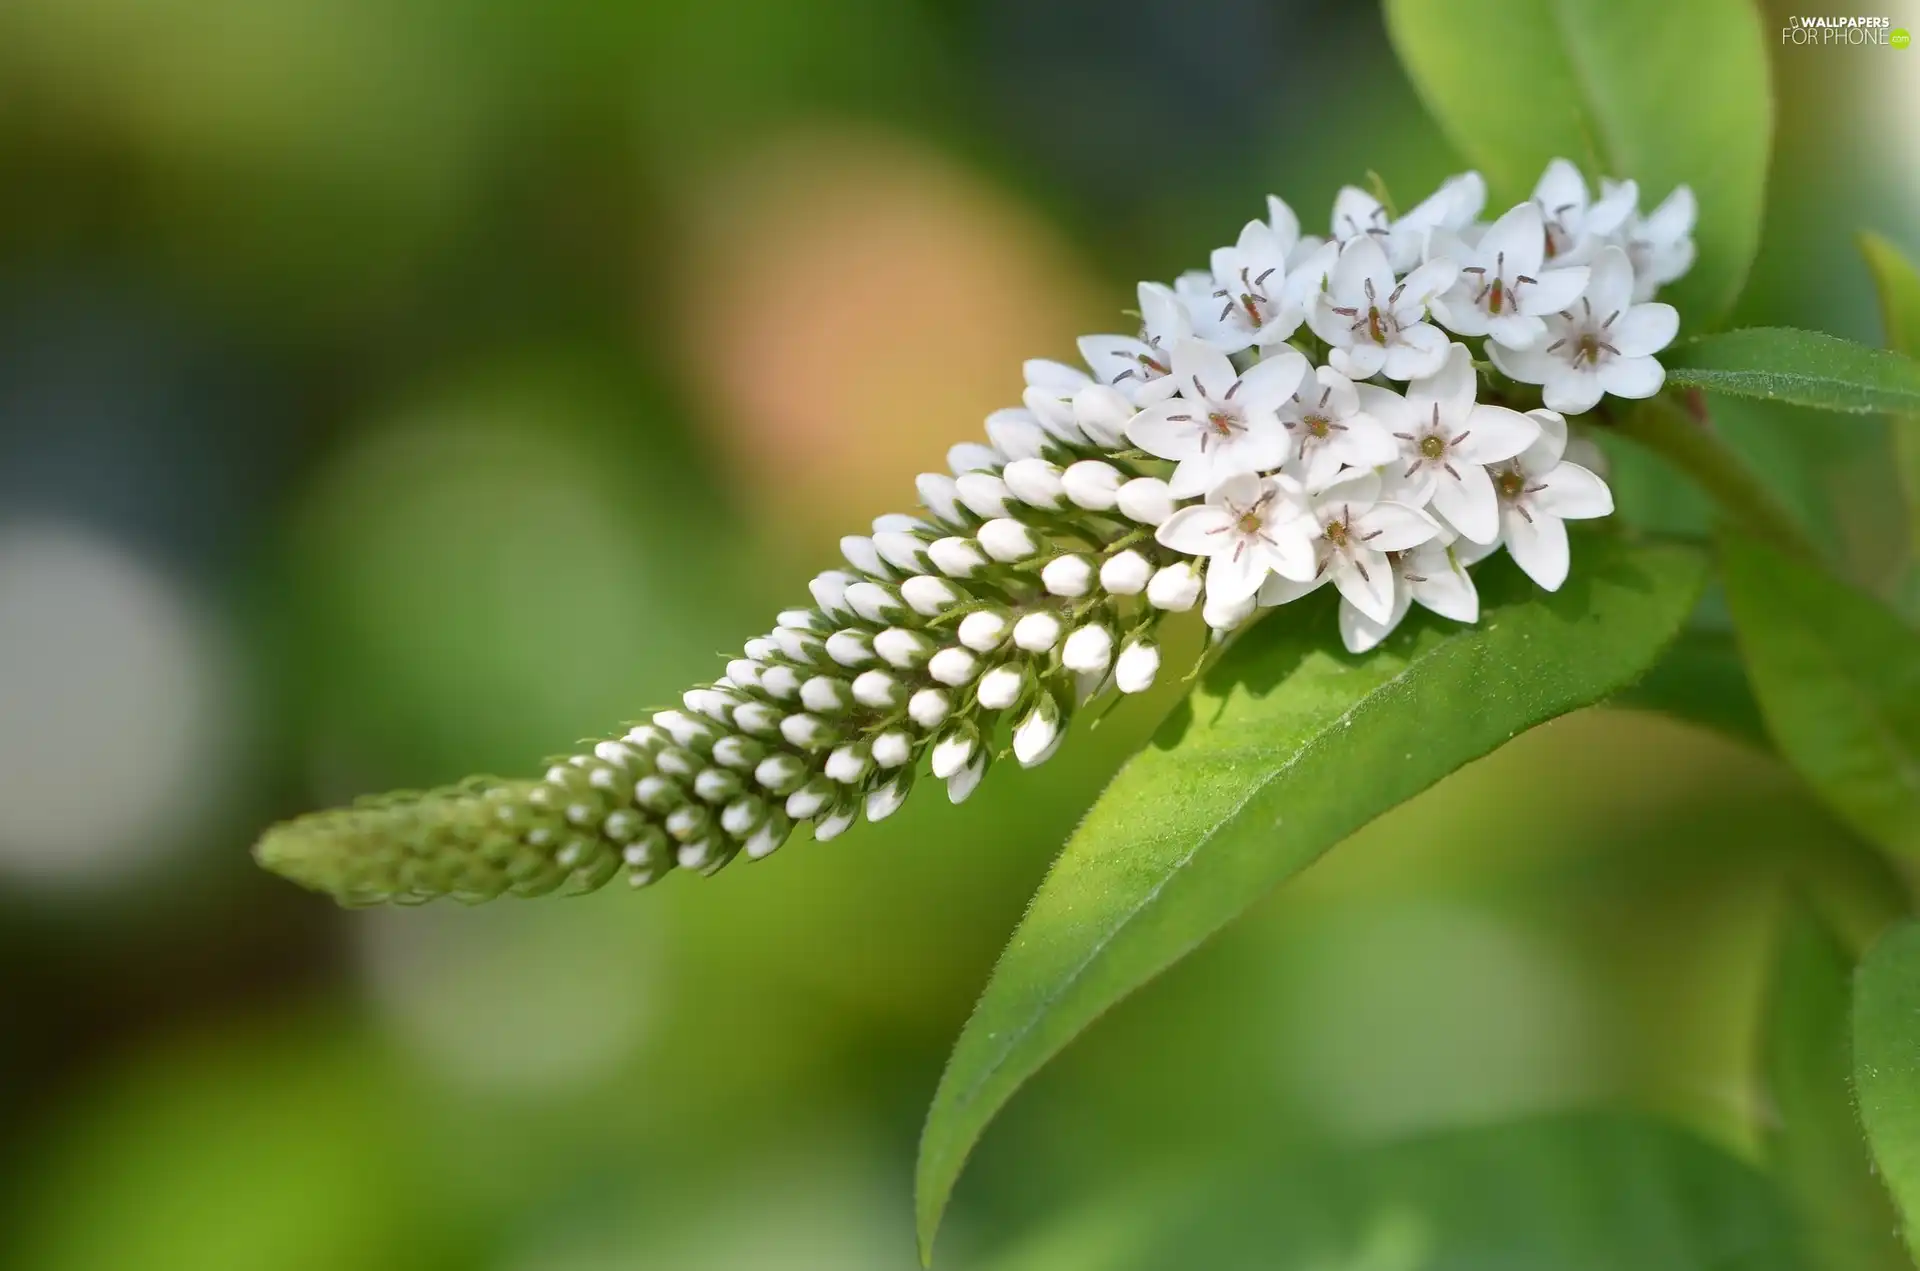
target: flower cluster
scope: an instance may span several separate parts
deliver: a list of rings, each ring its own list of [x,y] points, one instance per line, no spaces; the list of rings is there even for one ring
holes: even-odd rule
[[[1529,200],[1486,223],[1482,178],[1464,173],[1400,217],[1356,187],[1339,192],[1326,238],[1308,235],[1278,197],[1201,271],[1139,287],[1139,331],[1080,340],[1085,369],[1043,359],[1026,363],[1023,405],[988,417],[985,442],[954,446],[945,471],[919,477],[917,513],[884,516],[840,544],[845,564],[812,580],[812,606],[786,611],[709,685],[529,782],[476,779],[454,789],[386,797],[274,827],[257,850],[267,866],[354,903],[594,888],[623,872],[641,886],[678,867],[706,872],[778,849],[802,822],[821,840],[897,811],[924,769],[959,803],[1003,757],[1033,767],[1055,753],[1074,711],[1097,693],[1142,693],[1160,673],[1159,626],[1165,615],[1197,608],[1218,633],[1332,583],[1345,647],[1360,654],[1384,640],[1415,603],[1459,623],[1479,616],[1470,565],[1503,548],[1540,587],[1558,589],[1570,566],[1565,520],[1608,515],[1612,495],[1593,467],[1573,462],[1565,415],[1591,409],[1604,394],[1642,398],[1658,391],[1678,315],[1651,296],[1691,264],[1694,205],[1684,186],[1643,218],[1633,182],[1605,183],[1597,199],[1573,165],[1556,159]]]

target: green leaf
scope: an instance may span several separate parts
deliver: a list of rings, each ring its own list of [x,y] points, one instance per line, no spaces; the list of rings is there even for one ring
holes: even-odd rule
[[[1873,275],[1879,298],[1886,347],[1909,357],[1920,357],[1920,271],[1892,242],[1872,233],[1859,234],[1860,248]],[[1894,416],[1892,426],[1896,470],[1905,490],[1909,519],[1909,540],[1913,557],[1920,558],[1920,411]]]
[[[1773,124],[1767,46],[1757,7],[1747,0],[1387,0],[1385,9],[1393,44],[1421,96],[1459,150],[1486,174],[1501,204],[1527,197],[1548,160],[1561,156],[1599,174],[1637,179],[1647,208],[1681,182],[1692,186],[1699,202],[1698,259],[1688,275],[1662,291],[1692,330],[1711,326],[1737,298],[1758,245]]]
[[[1830,807],[1864,836],[1887,849],[1920,855],[1920,635],[1876,601],[1816,569],[1749,540],[1728,536],[1721,543],[1725,589],[1751,682],[1770,733],[1780,751]]]
[[[1854,1079],[1861,1117],[1877,1167],[1902,1215],[1908,1249],[1920,1254],[1920,923],[1908,922],[1888,932],[1866,956],[1855,979],[1853,1019]]]
[[[1281,612],[1236,645],[1113,783],[1062,852],[1016,932],[949,1062],[922,1138],[917,1180],[922,1250],[928,1250],[952,1186],[984,1126],[1020,1085],[1107,1008],[1176,961],[1257,899],[1365,823],[1526,729],[1620,690],[1652,665],[1690,612],[1703,579],[1703,562],[1696,551],[1582,536],[1568,586],[1556,594],[1541,594],[1503,559],[1480,571],[1483,617],[1476,627],[1413,619],[1381,649],[1358,659],[1337,652],[1330,594]]]
[[[1449,1131],[1347,1153],[1300,1151],[1243,1160],[1099,1205],[986,1264],[989,1271],[1395,1271],[1518,1271],[1798,1271],[1802,1266],[1789,1216],[1770,1180],[1714,1146],[1648,1118],[1581,1114]]]
[[[1763,1067],[1776,1116],[1766,1136],[1766,1150],[1774,1173],[1798,1215],[1809,1263],[1820,1271],[1913,1271],[1896,1233],[1897,1221],[1884,1187],[1875,1176],[1863,1133],[1853,1107],[1849,988],[1853,960],[1817,916],[1800,904],[1790,908],[1775,961],[1764,1036]]]
[[[1736,330],[1682,342],[1661,353],[1669,386],[1693,387],[1731,395],[1777,401],[1829,411],[1859,413],[1920,411],[1920,363],[1906,356],[1870,348],[1823,333],[1784,328],[1759,327]]]
[[[1644,678],[1610,700],[1611,705],[1660,713],[1701,725],[1731,739],[1770,752],[1772,748],[1740,658],[1732,631],[1689,625]]]

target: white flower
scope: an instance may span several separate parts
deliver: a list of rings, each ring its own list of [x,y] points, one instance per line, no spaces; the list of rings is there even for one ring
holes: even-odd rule
[[[1443,360],[1448,341],[1443,332],[1425,321],[1428,300],[1453,283],[1458,269],[1443,257],[1428,261],[1397,283],[1385,252],[1370,236],[1361,236],[1344,245],[1328,279],[1326,289],[1318,293],[1308,319],[1314,331],[1331,346],[1329,365],[1356,381],[1384,372],[1389,378],[1405,380],[1434,372]]]
[[[1697,219],[1697,203],[1689,186],[1683,184],[1676,187],[1661,204],[1643,219],[1636,206],[1616,233],[1613,241],[1625,250],[1634,270],[1635,284],[1633,298],[1637,303],[1652,300],[1658,288],[1683,276],[1693,264],[1696,250],[1691,234]],[[1611,183],[1603,180],[1603,189],[1611,194]]]
[[[1263,478],[1243,472],[1224,481],[1209,493],[1205,503],[1181,509],[1159,527],[1156,537],[1161,544],[1185,555],[1208,558],[1205,582],[1208,597],[1227,606],[1254,595],[1270,572],[1301,581],[1312,578],[1316,565],[1309,538],[1319,527],[1306,517],[1307,506],[1299,483],[1283,476]]]
[[[1452,548],[1437,538],[1405,551],[1390,555],[1390,565],[1395,578],[1393,608],[1384,622],[1374,620],[1343,598],[1339,613],[1339,626],[1345,647],[1354,654],[1366,652],[1384,640],[1403,620],[1413,602],[1454,621],[1473,624],[1478,619],[1478,593],[1465,565]]]
[[[1391,615],[1396,584],[1386,553],[1404,551],[1441,535],[1441,527],[1420,509],[1381,497],[1382,485],[1377,473],[1354,473],[1311,495],[1311,527],[1318,535],[1309,542],[1316,560],[1314,570],[1306,579],[1292,575],[1270,578],[1258,592],[1261,605],[1289,603],[1331,580],[1344,598],[1366,615],[1384,623]]]
[[[1295,454],[1289,465],[1289,474],[1310,488],[1324,484],[1337,474],[1341,467],[1372,468],[1396,460],[1400,450],[1385,426],[1362,410],[1354,383],[1330,367],[1320,367],[1278,411],[1281,421],[1294,440]]]
[[[1288,291],[1288,257],[1298,239],[1281,236],[1269,223],[1253,219],[1245,225],[1235,245],[1216,249],[1210,258],[1213,287],[1209,299],[1193,315],[1196,333],[1224,353],[1234,353],[1250,347],[1269,348],[1290,338],[1304,317],[1295,297]]]
[[[1487,350],[1496,367],[1517,381],[1542,385],[1546,408],[1570,414],[1588,411],[1606,394],[1627,398],[1647,398],[1660,391],[1665,371],[1652,355],[1667,346],[1677,333],[1678,315],[1670,304],[1633,302],[1634,279],[1631,265],[1622,249],[1607,246],[1595,256],[1587,292],[1575,305],[1546,319],[1548,340],[1530,349],[1516,351],[1494,343]]]
[[[1631,180],[1609,186],[1601,200],[1591,201],[1588,187],[1578,168],[1566,159],[1556,158],[1549,163],[1534,191],[1532,200],[1540,209],[1544,224],[1543,248],[1546,261],[1559,267],[1587,263],[1610,235],[1617,231],[1636,207],[1638,199],[1637,185]]]
[[[1562,310],[1577,300],[1588,284],[1589,270],[1584,266],[1544,269],[1544,227],[1538,207],[1530,202],[1512,208],[1484,232],[1475,246],[1469,246],[1448,231],[1435,231],[1428,248],[1461,264],[1460,275],[1453,285],[1430,302],[1433,316],[1443,326],[1461,335],[1485,336],[1513,348],[1527,348],[1540,341],[1546,330],[1542,316]]]
[[[1391,429],[1402,447],[1398,466],[1389,470],[1392,494],[1401,501],[1416,506],[1431,504],[1455,532],[1478,543],[1491,543],[1498,532],[1498,512],[1492,483],[1483,465],[1510,459],[1531,444],[1538,435],[1538,424],[1516,411],[1474,402],[1477,384],[1467,348],[1453,344],[1439,373],[1411,383],[1404,398],[1374,386],[1361,386],[1362,405]]]
[[[1385,207],[1372,195],[1354,186],[1345,186],[1337,193],[1332,216],[1332,241],[1342,244],[1363,236],[1372,240],[1380,247],[1396,273],[1406,273],[1420,261],[1428,234],[1437,228],[1460,232],[1473,222],[1485,204],[1486,184],[1476,171],[1449,177],[1432,195],[1397,221],[1391,221]]]
[[[1241,376],[1223,352],[1196,339],[1176,344],[1173,354],[1174,376],[1183,395],[1144,409],[1127,427],[1127,436],[1138,448],[1178,464],[1167,485],[1174,499],[1203,495],[1233,475],[1276,469],[1289,457],[1291,443],[1275,412],[1299,387],[1309,371],[1305,357],[1289,347],[1276,348]]]
[[[1613,499],[1605,481],[1585,467],[1566,461],[1567,433],[1564,418],[1550,410],[1529,412],[1541,427],[1538,440],[1514,460],[1493,469],[1492,479],[1500,501],[1501,540],[1515,561],[1538,585],[1549,591],[1557,590],[1566,578],[1569,566],[1569,551],[1565,520],[1601,517],[1613,512]]]
[[[1116,387],[1137,404],[1146,404],[1163,399],[1173,392],[1171,353],[1176,343],[1193,335],[1192,321],[1186,306],[1166,285],[1142,281],[1137,290],[1142,325],[1138,336],[1104,335],[1083,336],[1077,343],[1082,356],[1098,381]]]

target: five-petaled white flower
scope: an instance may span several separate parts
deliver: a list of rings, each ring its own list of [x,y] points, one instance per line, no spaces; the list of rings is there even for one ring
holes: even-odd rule
[[[1308,495],[1314,564],[1310,578],[1278,570],[1260,589],[1259,600],[1262,605],[1287,604],[1331,580],[1343,598],[1369,617],[1384,623],[1391,616],[1396,583],[1387,554],[1411,549],[1442,534],[1441,526],[1419,508],[1381,497],[1381,479],[1373,472],[1352,473]]]
[[[1460,335],[1485,336],[1514,348],[1527,348],[1538,342],[1547,330],[1541,316],[1563,310],[1576,301],[1588,284],[1588,267],[1544,268],[1544,226],[1538,207],[1528,202],[1513,208],[1487,229],[1475,245],[1469,246],[1450,230],[1436,230],[1429,238],[1428,253],[1451,259],[1461,265],[1458,280],[1429,303],[1433,316],[1443,326]]]
[[[1178,464],[1168,482],[1173,498],[1203,496],[1233,475],[1270,471],[1284,464],[1293,445],[1275,410],[1298,390],[1309,372],[1306,357],[1290,347],[1276,347],[1244,374],[1237,373],[1224,352],[1193,338],[1175,345],[1172,354],[1173,377],[1182,395],[1144,409],[1127,424],[1126,435],[1136,447]]]
[[[1607,246],[1594,257],[1587,292],[1569,309],[1546,318],[1547,340],[1521,351],[1490,343],[1488,353],[1495,365],[1514,380],[1542,385],[1544,406],[1567,414],[1590,410],[1604,393],[1625,398],[1647,398],[1658,392],[1665,380],[1664,369],[1652,355],[1669,345],[1678,330],[1678,311],[1665,303],[1634,303],[1634,271],[1622,249]]]
[[[1616,233],[1615,240],[1625,250],[1634,270],[1635,283],[1633,297],[1637,303],[1651,300],[1660,287],[1683,276],[1692,265],[1696,250],[1691,236],[1697,217],[1697,203],[1689,185],[1678,185],[1653,211],[1643,218],[1635,206]],[[1603,190],[1611,195],[1613,183],[1603,180]]]
[[[1539,439],[1513,460],[1492,468],[1491,477],[1500,502],[1501,541],[1520,568],[1541,587],[1552,592],[1563,584],[1569,569],[1569,548],[1565,520],[1587,519],[1610,515],[1614,506],[1610,489],[1600,477],[1586,467],[1564,460],[1568,440],[1565,420],[1550,409],[1528,412],[1540,427]]]
[[[1182,508],[1157,528],[1156,540],[1181,554],[1208,559],[1204,581],[1210,604],[1234,605],[1251,599],[1270,575],[1304,581],[1312,577],[1317,566],[1311,536],[1318,530],[1299,484],[1286,476],[1263,477],[1243,472],[1218,484],[1203,503]]]
[[[1141,326],[1138,336],[1094,335],[1081,337],[1077,344],[1082,356],[1099,381],[1117,387],[1139,406],[1160,400],[1173,393],[1171,354],[1174,345],[1194,334],[1188,308],[1171,289],[1160,283],[1141,282],[1137,288]]]
[[[1513,458],[1537,439],[1538,423],[1508,408],[1475,403],[1477,383],[1466,346],[1451,345],[1439,373],[1410,383],[1405,397],[1374,386],[1360,386],[1362,407],[1388,427],[1400,444],[1401,455],[1389,472],[1389,488],[1396,498],[1416,506],[1431,505],[1455,532],[1477,543],[1492,543],[1498,532],[1498,509],[1493,486],[1484,466]]]
[[[1402,622],[1414,602],[1453,621],[1471,624],[1478,620],[1479,605],[1477,591],[1463,561],[1453,547],[1438,537],[1410,549],[1390,554],[1390,565],[1395,578],[1393,605],[1385,621],[1376,621],[1343,598],[1337,619],[1345,647],[1354,654],[1364,653],[1381,643]]]
[[[1285,341],[1296,331],[1304,315],[1289,282],[1288,259],[1298,240],[1297,231],[1291,238],[1277,231],[1267,222],[1253,219],[1244,226],[1235,245],[1215,249],[1210,260],[1212,286],[1206,300],[1194,302],[1193,323],[1199,336],[1228,354],[1251,347],[1266,348]]]
[[[1309,488],[1318,488],[1333,478],[1343,466],[1368,470],[1393,461],[1400,455],[1398,445],[1385,426],[1361,409],[1358,392],[1351,380],[1329,367],[1319,367],[1278,410],[1279,417],[1293,439],[1294,456],[1288,463],[1288,472]]]
[[[1543,251],[1547,263],[1561,267],[1586,263],[1614,232],[1622,226],[1639,202],[1636,182],[1629,180],[1608,186],[1601,200],[1591,200],[1589,188],[1580,172],[1570,161],[1557,157],[1549,163],[1532,195],[1543,216]]]
[[[1344,245],[1322,291],[1317,292],[1309,319],[1313,331],[1330,345],[1329,364],[1352,379],[1361,380],[1382,373],[1391,379],[1406,380],[1433,373],[1444,359],[1448,342],[1444,333],[1426,321],[1428,300],[1453,283],[1458,271],[1452,262],[1439,257],[1422,264],[1397,283],[1385,251],[1371,236],[1359,236]]]

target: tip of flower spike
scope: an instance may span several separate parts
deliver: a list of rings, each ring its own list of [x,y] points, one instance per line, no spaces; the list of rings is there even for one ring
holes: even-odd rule
[[[605,883],[619,867],[619,857],[567,835],[564,820],[541,806],[533,793],[541,782],[481,780],[431,791],[397,793],[295,818],[268,829],[254,847],[254,857],[262,867],[349,906],[419,902],[445,897],[474,902],[506,894],[539,895],[567,885],[579,891]]]

